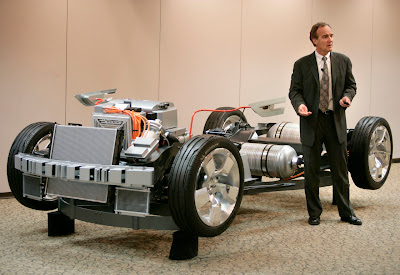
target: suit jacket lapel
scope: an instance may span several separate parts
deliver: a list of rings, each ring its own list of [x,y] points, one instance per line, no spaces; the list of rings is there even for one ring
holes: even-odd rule
[[[318,69],[316,59],[315,52],[309,55],[309,61],[310,69],[314,77],[317,84],[318,92],[320,88],[320,85]]]
[[[331,52],[331,69],[332,87],[332,95],[335,99],[335,86],[338,73],[339,69],[339,63],[337,58],[336,57],[335,53]]]

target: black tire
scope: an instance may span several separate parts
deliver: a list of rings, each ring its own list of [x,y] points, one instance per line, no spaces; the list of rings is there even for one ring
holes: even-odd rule
[[[247,123],[247,120],[245,116],[242,111],[236,110],[235,111],[229,112],[212,112],[207,119],[205,125],[203,129],[203,134],[205,134],[207,130],[215,129],[218,128],[222,129],[226,129],[231,125],[236,122],[240,120],[241,121]],[[235,109],[232,107],[220,107],[215,110],[230,110]]]
[[[363,117],[357,124],[352,135],[349,145],[349,170],[355,185],[361,188],[375,190],[381,188],[385,182],[390,171],[393,148],[392,135],[390,127],[388,123],[384,118],[376,117]]]
[[[7,167],[7,174],[9,186],[15,198],[23,205],[29,208],[39,210],[51,210],[57,208],[57,200],[54,199],[50,200],[37,201],[23,196],[23,179],[22,172],[16,169],[15,170],[14,156],[21,152],[24,153],[34,154],[38,149],[38,145],[43,138],[51,140],[51,137],[53,133],[54,123],[42,122],[37,122],[29,125],[21,131],[15,139],[12,145],[8,156]]]
[[[240,206],[243,194],[244,178],[242,159],[236,146],[226,138],[213,135],[200,135],[192,138],[183,146],[176,156],[171,169],[169,185],[169,205],[173,219],[182,231],[199,236],[208,237],[216,236],[222,233],[227,229],[234,219]],[[212,216],[211,213],[217,213],[222,216]],[[208,176],[205,167],[209,167]],[[224,167],[230,167],[223,173]],[[218,202],[219,200],[220,204],[212,204]],[[213,208],[215,212],[211,211]]]

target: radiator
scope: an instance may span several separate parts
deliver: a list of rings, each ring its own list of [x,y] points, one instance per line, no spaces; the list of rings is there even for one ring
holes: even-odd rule
[[[54,131],[52,144],[51,159],[56,160],[85,163],[94,163],[102,165],[111,165],[116,163],[119,152],[118,148],[121,141],[121,138],[117,129],[109,129],[88,127],[56,125]],[[70,181],[57,178],[48,178],[47,194],[51,195],[97,202],[106,202],[108,194],[108,186],[104,185],[77,181]],[[52,166],[47,165],[47,167],[56,167]]]

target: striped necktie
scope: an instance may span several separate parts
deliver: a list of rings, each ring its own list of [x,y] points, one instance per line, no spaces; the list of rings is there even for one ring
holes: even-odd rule
[[[319,108],[322,112],[326,112],[328,110],[329,104],[329,79],[327,63],[326,62],[327,58],[324,56],[322,59],[324,63],[323,64],[322,76],[320,84],[320,95]]]

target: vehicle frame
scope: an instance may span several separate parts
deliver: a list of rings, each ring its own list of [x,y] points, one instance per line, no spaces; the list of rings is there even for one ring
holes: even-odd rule
[[[93,127],[87,127],[76,124],[66,125],[44,122],[30,124],[17,136],[10,150],[7,167],[8,180],[12,192],[18,201],[29,208],[40,210],[59,210],[49,215],[49,235],[69,234],[74,231],[73,223],[75,219],[99,224],[140,229],[176,230],[187,236],[213,237],[222,233],[230,226],[238,211],[243,195],[271,191],[304,188],[302,149],[297,124],[285,122],[275,123],[260,123],[254,127],[249,125],[243,111],[249,107],[263,118],[283,113],[283,108],[276,108],[285,98],[259,102],[238,108],[224,107],[212,110],[204,126],[203,134],[192,137],[191,132],[177,126],[177,111],[172,102],[162,102],[124,99],[120,100],[104,99],[104,95],[113,94],[115,89],[76,95],[77,99],[86,106],[94,106],[95,110],[92,115]],[[349,154],[348,167],[354,183],[363,189],[378,189],[383,185],[390,171],[393,147],[391,130],[386,120],[379,117],[363,117],[354,128],[347,131],[347,145]],[[323,150],[321,168],[321,186],[331,185],[328,155]],[[180,259],[190,257],[180,254],[171,258]]]

